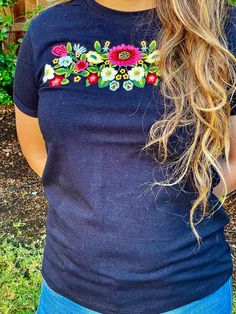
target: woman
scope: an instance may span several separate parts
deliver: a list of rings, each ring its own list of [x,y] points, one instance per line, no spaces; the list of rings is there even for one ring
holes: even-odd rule
[[[18,138],[24,155],[32,169],[42,178],[45,194],[48,200],[46,230],[46,241],[42,265],[43,282],[37,313],[149,313],[210,313],[230,314],[232,309],[232,266],[231,251],[224,235],[224,226],[228,224],[229,218],[219,199],[236,190],[236,114],[234,93],[235,83],[236,14],[234,7],[222,0],[175,0],[157,1],[73,0],[56,2],[32,20],[19,50],[14,83],[14,97]]]

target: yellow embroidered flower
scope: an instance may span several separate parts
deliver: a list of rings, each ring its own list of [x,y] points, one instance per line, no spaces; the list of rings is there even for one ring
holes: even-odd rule
[[[143,64],[143,60],[139,60],[138,63],[139,64]]]
[[[122,76],[123,75],[118,74],[117,76],[116,74],[116,80],[121,80]]]
[[[110,45],[110,41],[106,41],[105,44],[105,46],[109,46]]]
[[[79,76],[75,77],[74,78],[74,82],[79,82],[81,79],[81,77]]]
[[[104,63],[106,64],[104,65],[109,65],[110,63],[109,59],[108,61],[107,59]]]
[[[75,56],[78,57],[80,57],[80,53],[78,52],[76,52]]]
[[[102,56],[95,51],[89,51],[86,53],[87,61],[90,63],[98,64],[103,62]]]
[[[76,73],[80,72],[78,70],[78,69],[75,68],[73,72]]]
[[[145,62],[150,63],[155,63],[157,64],[160,60],[160,52],[159,50],[155,50],[150,54],[149,54],[145,60]]]
[[[123,74],[127,71],[125,69],[121,69],[120,72],[122,74]]]
[[[146,46],[146,41],[142,41],[141,44],[142,46]]]
[[[57,64],[59,60],[60,59],[56,58],[54,60],[53,58],[53,63],[56,64]]]
[[[127,73],[123,75],[124,80],[125,79],[128,79],[129,77],[129,75]]]

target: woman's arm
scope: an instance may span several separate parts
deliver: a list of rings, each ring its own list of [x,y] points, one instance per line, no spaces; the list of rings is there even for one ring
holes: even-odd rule
[[[236,190],[236,115],[231,115],[229,121],[231,130],[230,143],[230,153],[229,158],[230,172],[228,169],[224,160],[220,160],[222,161],[220,163],[222,167],[224,172],[224,176],[227,184],[228,190],[228,194],[235,190]],[[219,199],[223,193],[223,185],[222,178],[220,182],[215,188],[214,186],[213,192]]]
[[[16,127],[17,135],[22,152],[28,163],[33,170],[41,177],[44,169],[47,157],[45,142],[39,127],[38,119],[25,114],[15,106],[15,115]]]

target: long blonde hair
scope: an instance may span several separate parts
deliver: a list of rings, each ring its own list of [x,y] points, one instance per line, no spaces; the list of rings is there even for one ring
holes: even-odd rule
[[[162,76],[161,87],[165,108],[168,100],[173,101],[173,111],[164,114],[162,118],[154,122],[150,129],[148,140],[142,150],[152,147],[156,149],[156,161],[161,164],[169,163],[173,171],[168,174],[168,179],[160,182],[155,180],[151,187],[157,185],[170,186],[180,182],[190,174],[194,174],[192,178],[197,197],[194,201],[190,210],[190,224],[199,244],[202,239],[194,226],[193,217],[198,208],[201,208],[202,216],[198,223],[208,214],[208,198],[213,177],[212,169],[218,173],[224,185],[224,192],[222,202],[224,204],[228,191],[221,166],[217,158],[224,154],[228,168],[229,166],[230,134],[229,118],[231,109],[230,98],[234,93],[236,80],[235,65],[235,57],[229,50],[224,28],[228,10],[231,6],[226,0],[169,0],[161,1],[157,0],[156,13],[163,26],[158,38],[160,54],[159,68]],[[178,127],[185,127],[186,125],[195,131],[190,143],[178,157],[175,161],[168,148],[168,140]],[[45,0],[46,8],[61,3],[71,2],[67,0]],[[168,65],[176,61],[178,65],[174,71]]]

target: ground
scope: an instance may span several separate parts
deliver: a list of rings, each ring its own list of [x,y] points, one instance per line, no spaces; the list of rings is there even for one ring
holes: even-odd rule
[[[15,117],[12,107],[8,109],[1,109],[0,120],[1,129],[0,136],[0,221],[1,231],[4,235],[17,233],[19,237],[19,227],[22,231],[21,236],[23,240],[27,241],[28,238],[35,237],[40,237],[45,231],[46,207],[47,201],[44,195],[40,177],[30,168],[26,160],[21,153],[20,146],[17,139],[15,125]]]

